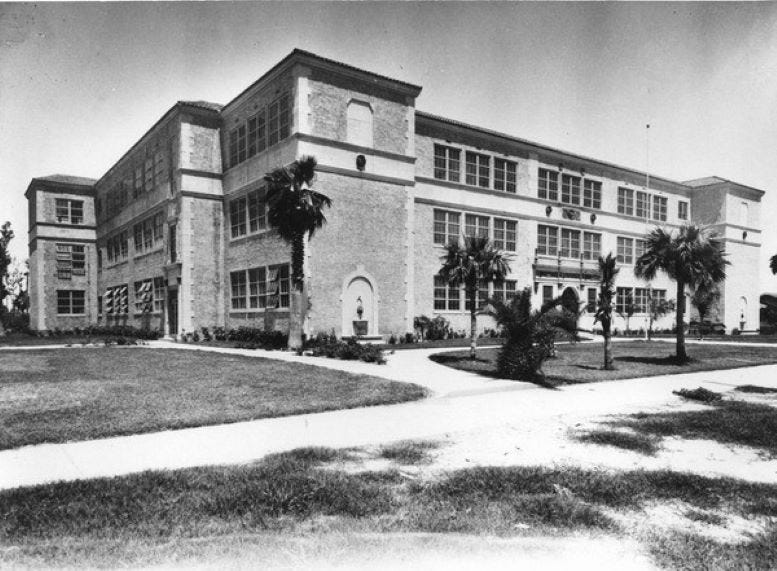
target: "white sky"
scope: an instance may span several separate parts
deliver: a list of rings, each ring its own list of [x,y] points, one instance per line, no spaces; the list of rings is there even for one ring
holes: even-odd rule
[[[203,99],[225,104],[296,47],[424,87],[416,105],[419,109],[637,169],[646,167],[645,124],[650,123],[650,171],[678,181],[714,174],[765,190],[762,211],[761,291],[777,291],[777,280],[768,272],[768,257],[777,252],[777,189],[773,168],[777,151],[777,3],[441,3],[302,3],[195,2],[186,3],[0,4],[0,223],[9,219],[16,233],[11,253],[22,261],[27,255],[27,206],[23,194],[32,177],[61,173],[99,178],[177,99]]]

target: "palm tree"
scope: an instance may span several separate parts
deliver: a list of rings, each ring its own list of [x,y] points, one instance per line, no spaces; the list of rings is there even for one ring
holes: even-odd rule
[[[604,370],[614,370],[612,348],[611,332],[613,308],[613,300],[615,293],[615,279],[619,271],[616,265],[616,258],[609,252],[606,258],[599,257],[598,261],[600,277],[600,289],[597,301],[597,307],[595,315],[595,323],[598,322],[602,324],[602,328],[604,340]]]
[[[267,174],[264,178],[268,183],[267,197],[269,225],[277,230],[281,238],[291,244],[291,267],[290,324],[288,348],[296,350],[302,346],[302,329],[308,304],[303,300],[304,282],[305,233],[308,239],[312,238],[316,230],[321,228],[326,221],[323,208],[331,207],[332,201],[325,195],[311,189],[310,186],[315,177],[317,162],[313,156],[304,156],[287,167],[280,167]]]
[[[502,331],[505,340],[497,358],[497,368],[501,377],[532,382],[545,386],[551,386],[542,370],[542,366],[545,360],[553,355],[555,340],[560,334],[575,340],[577,329],[576,315],[569,311],[556,309],[563,302],[561,297],[555,299],[542,305],[541,310],[532,310],[531,303],[532,293],[530,288],[526,288],[507,303],[500,300],[490,300],[487,314],[493,316]]]
[[[684,318],[685,308],[685,286],[695,288],[703,283],[717,284],[726,278],[725,267],[729,262],[725,258],[724,244],[721,240],[695,225],[685,225],[675,234],[658,227],[648,234],[645,253],[636,260],[634,273],[637,277],[652,281],[660,269],[677,283],[676,322],[676,358],[678,362],[688,361],[685,344]]]
[[[470,347],[470,359],[476,359],[477,333],[478,290],[482,285],[495,281],[503,280],[510,272],[509,257],[498,249],[493,246],[487,237],[473,236],[465,236],[461,245],[458,241],[453,241],[446,246],[446,254],[441,258],[442,264],[439,274],[447,283],[454,287],[464,286],[470,309],[471,336]]]
[[[773,274],[777,274],[777,255],[774,255],[770,260],[770,268]]]

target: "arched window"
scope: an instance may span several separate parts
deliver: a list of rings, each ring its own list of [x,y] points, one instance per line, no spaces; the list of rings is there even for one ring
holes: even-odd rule
[[[353,144],[368,147],[373,147],[373,113],[370,104],[366,102],[355,100],[351,100],[348,105],[347,114],[347,141]]]

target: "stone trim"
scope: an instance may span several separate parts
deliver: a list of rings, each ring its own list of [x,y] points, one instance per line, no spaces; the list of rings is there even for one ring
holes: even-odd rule
[[[296,133],[292,136],[300,141],[324,145],[368,155],[376,156],[410,164],[415,164],[416,157],[391,152],[369,147],[362,146],[351,143],[336,140],[304,133]]]
[[[404,186],[415,186],[415,180],[396,178],[372,174],[349,169],[324,165],[319,164],[317,168],[318,172],[325,172],[331,174],[335,174],[355,178]]]
[[[191,191],[186,191],[182,190],[179,194],[183,197],[198,198],[198,199],[211,200],[223,202],[224,200],[224,195],[214,195],[210,194]]]
[[[205,171],[195,169],[181,168],[178,170],[181,175],[186,175],[197,176],[205,178],[209,178],[213,179],[222,180],[224,174]]]

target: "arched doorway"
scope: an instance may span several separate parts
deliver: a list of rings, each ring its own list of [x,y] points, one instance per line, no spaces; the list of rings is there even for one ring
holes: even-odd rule
[[[579,307],[579,300],[577,292],[573,287],[567,287],[563,292],[561,298],[561,304],[562,308],[566,310],[575,315],[577,314]]]

